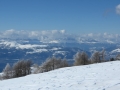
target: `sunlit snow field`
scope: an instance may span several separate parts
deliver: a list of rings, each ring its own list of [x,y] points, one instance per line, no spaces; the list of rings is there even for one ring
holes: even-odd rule
[[[107,62],[98,64],[94,64],[83,66],[78,66],[63,68],[48,72],[44,73],[28,75],[28,76],[18,78],[7,80],[0,81],[0,90],[119,90],[120,88],[120,61],[116,61],[112,62]]]

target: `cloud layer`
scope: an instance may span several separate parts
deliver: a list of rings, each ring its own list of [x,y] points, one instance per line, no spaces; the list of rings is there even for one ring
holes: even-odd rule
[[[19,39],[21,40],[26,39],[36,39],[40,41],[40,42],[49,43],[53,43],[68,42],[78,42],[80,43],[88,41],[91,42],[98,42],[96,41],[101,42],[99,41],[104,42],[112,42],[112,41],[116,42],[120,42],[120,35],[118,34],[101,33],[93,34],[95,33],[83,34],[80,35],[80,34],[77,35],[66,33],[65,30],[52,30],[36,31],[26,31],[22,30],[18,31],[18,30],[11,29],[9,30],[5,30],[7,31],[0,32],[1,36],[0,34],[0,39],[9,39],[13,40],[16,39],[14,40]]]
[[[65,30],[51,30],[37,31],[33,31],[21,30],[17,30],[11,29],[9,30],[8,30],[0,32],[1,36],[0,34],[0,38],[12,38],[12,39],[16,38],[20,38],[21,40],[21,38],[25,39],[29,38],[33,39],[42,38],[43,36],[46,37],[59,36],[64,35],[65,34]]]
[[[116,6],[116,13],[120,15],[120,4]]]

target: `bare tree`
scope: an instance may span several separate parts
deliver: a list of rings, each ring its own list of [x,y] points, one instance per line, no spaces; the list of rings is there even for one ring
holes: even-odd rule
[[[117,54],[115,58],[115,60],[120,60],[120,54]]]
[[[30,73],[36,74],[41,72],[40,70],[39,72],[40,68],[38,64],[33,64],[32,67],[32,72]]]
[[[8,79],[12,77],[12,69],[9,63],[7,63],[7,64],[3,70],[3,77],[4,79]]]
[[[31,69],[32,61],[31,60],[27,60],[25,61],[26,65],[26,75],[31,74]]]
[[[106,53],[104,49],[99,53],[100,55],[100,62],[104,62],[105,60],[105,55]]]
[[[81,53],[79,52],[77,52],[74,57],[75,63],[74,61],[74,65],[81,65]]]
[[[81,56],[82,60],[82,64],[85,65],[89,64],[88,63],[88,55],[84,52],[82,52]]]
[[[54,57],[50,58],[47,58],[46,60],[42,65],[43,72],[50,71],[50,70],[54,70],[55,68],[56,60],[58,60]]]
[[[3,80],[3,75],[0,75],[0,80]]]
[[[101,62],[100,57],[100,52],[98,51],[96,51],[92,54],[91,59],[91,63],[97,63]]]
[[[84,65],[88,64],[88,55],[84,52],[77,52],[74,57],[75,63],[74,61],[74,65]]]
[[[41,65],[41,69],[39,69],[43,71],[41,72],[45,72],[56,69],[68,66],[68,64],[66,60],[62,60],[61,58],[52,57],[52,58],[45,59],[47,60]]]
[[[69,65],[66,59],[64,58],[61,62],[61,67],[69,67]]]
[[[42,72],[46,72],[51,70],[50,59],[45,59],[47,60],[43,63],[42,64],[41,66]]]
[[[17,62],[13,65],[13,73],[14,71],[13,77],[19,77],[27,75],[31,73],[31,69],[30,68],[32,63],[31,60],[21,60]]]
[[[115,59],[114,58],[110,58],[110,61],[115,61]]]
[[[13,68],[13,73],[14,71],[13,76],[14,77],[19,77],[23,75],[21,75],[22,73],[22,65],[21,67],[22,63],[21,65],[22,61],[17,61],[19,62],[14,63]]]

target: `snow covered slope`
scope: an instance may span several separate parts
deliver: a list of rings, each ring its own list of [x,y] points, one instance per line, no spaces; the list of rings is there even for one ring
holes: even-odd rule
[[[116,61],[112,62],[109,62],[97,64],[88,65],[84,66],[77,66],[65,68],[60,69],[44,73],[38,74],[29,75],[24,77],[8,80],[0,81],[0,90],[119,90],[120,88],[120,61]]]

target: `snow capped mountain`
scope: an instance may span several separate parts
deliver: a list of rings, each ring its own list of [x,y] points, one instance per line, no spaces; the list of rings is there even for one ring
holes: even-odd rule
[[[6,41],[4,40],[0,42],[0,46],[4,46],[8,47],[13,48],[13,47],[17,49],[31,49],[41,47],[41,48],[46,47],[47,47],[47,45],[43,45],[31,44],[22,44],[18,43],[15,41]]]
[[[78,66],[63,68],[48,72],[38,74],[34,74],[23,77],[6,80],[0,81],[0,90],[119,90],[120,86],[120,79],[119,75],[120,71],[120,61],[113,61],[115,62],[110,62],[95,64],[88,65],[82,66]]]
[[[64,58],[71,60],[73,60],[73,56],[78,52],[76,51],[85,51],[90,57],[92,53],[97,50],[99,51],[103,49],[105,49],[107,54],[106,56],[107,58],[108,59],[112,57],[115,57],[117,53],[118,54],[120,46],[120,35],[116,34],[110,34],[106,33],[100,34],[101,33],[95,34],[92,33],[88,34],[84,34],[80,35],[70,34],[68,33],[64,30],[55,30],[37,31],[29,31],[19,30],[21,31],[10,29],[12,30],[8,30],[1,32],[0,31],[1,36],[0,37],[0,71],[2,70],[6,63],[14,64],[13,63],[17,61],[15,60],[26,59],[30,59],[34,61],[35,63],[39,63],[40,64],[46,60],[46,58],[54,56]]]

